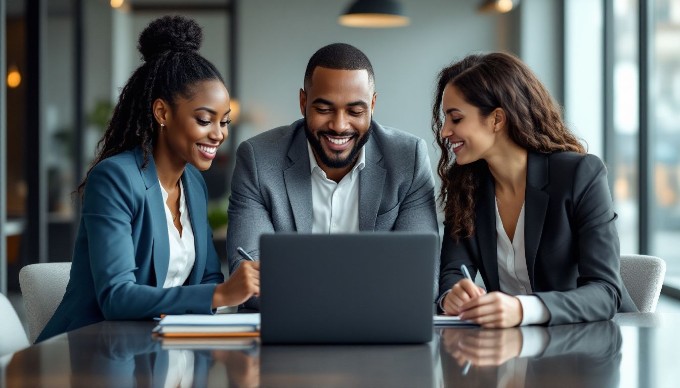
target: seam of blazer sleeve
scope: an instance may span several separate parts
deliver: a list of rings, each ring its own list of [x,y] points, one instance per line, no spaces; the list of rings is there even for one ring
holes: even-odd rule
[[[260,197],[262,197],[261,186],[259,180],[259,176],[258,163],[252,143],[248,141],[244,142],[249,148],[249,155],[251,155],[252,160],[254,183],[258,193]]]
[[[589,159],[589,155],[586,154],[577,164],[572,179],[572,197],[575,201],[575,207],[580,207],[581,203],[587,196],[593,185],[600,175],[604,167],[602,163],[597,166],[591,166]],[[577,180],[578,177],[589,176],[590,179],[582,185],[583,189],[576,198]],[[586,174],[583,170],[587,168],[594,173],[592,174]]]
[[[421,185],[414,190],[414,187],[417,181],[419,181],[420,175],[427,175],[425,174],[419,174],[420,170],[419,145],[422,141],[424,144],[424,140],[418,138],[415,143],[415,148],[413,164],[413,170],[411,182],[406,195],[405,199],[410,203],[414,201],[414,198],[410,198],[410,195],[417,193],[421,187],[427,184],[427,179],[424,179]],[[399,207],[402,208],[403,200]]]

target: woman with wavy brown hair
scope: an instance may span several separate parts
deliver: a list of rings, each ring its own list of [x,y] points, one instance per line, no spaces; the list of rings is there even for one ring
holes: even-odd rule
[[[560,110],[546,89],[528,67],[514,56],[502,53],[471,55],[439,72],[433,107],[432,127],[442,154],[437,168],[442,184],[439,199],[444,207],[445,229],[441,256],[439,310],[478,323],[484,327],[508,327],[533,324],[559,324],[610,319],[618,311],[637,311],[619,276],[619,242],[615,224],[616,215],[613,208],[604,165],[598,157],[589,154],[565,125]],[[482,288],[463,276],[462,265],[470,269],[473,278],[479,270],[486,288]]]

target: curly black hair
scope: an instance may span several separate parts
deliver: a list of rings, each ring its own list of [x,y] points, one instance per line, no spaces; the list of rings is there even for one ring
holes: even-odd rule
[[[159,98],[167,102],[173,109],[177,95],[189,99],[193,94],[192,86],[201,81],[215,79],[224,83],[224,79],[214,65],[198,53],[202,40],[202,29],[194,20],[180,16],[165,16],[151,22],[140,35],[138,49],[144,62],[135,71],[122,89],[119,99],[105,133],[98,143],[96,156],[83,180],[78,187],[78,192],[82,193],[92,168],[104,159],[139,146],[143,149],[144,160],[143,167],[147,166],[156,141],[159,125],[155,122],[152,110],[153,102]]]

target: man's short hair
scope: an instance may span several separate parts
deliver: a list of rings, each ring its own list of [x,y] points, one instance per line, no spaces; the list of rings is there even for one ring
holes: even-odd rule
[[[357,48],[351,45],[343,43],[334,43],[323,47],[316,51],[309,60],[305,73],[304,80],[304,84],[305,88],[309,87],[314,69],[318,67],[340,70],[366,70],[368,73],[370,86],[374,89],[375,85],[373,67],[365,54]]]

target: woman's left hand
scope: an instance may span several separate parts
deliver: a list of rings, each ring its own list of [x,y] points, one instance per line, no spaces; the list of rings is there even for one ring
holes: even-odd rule
[[[472,321],[480,325],[485,328],[505,328],[517,326],[521,323],[523,316],[523,312],[521,304],[518,298],[499,292],[492,292],[473,299],[467,302],[460,307],[460,318]]]

